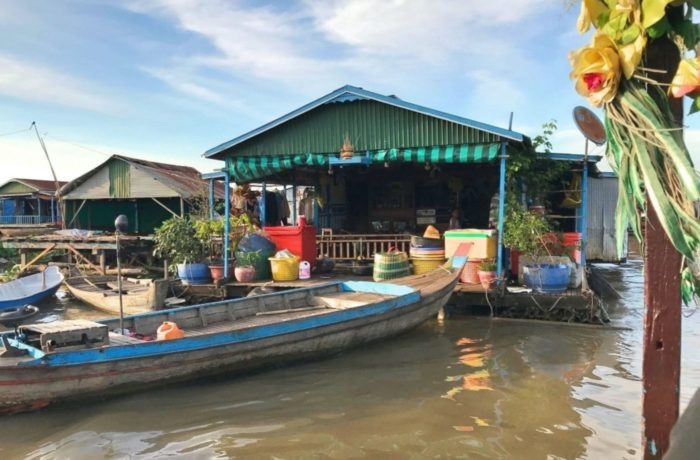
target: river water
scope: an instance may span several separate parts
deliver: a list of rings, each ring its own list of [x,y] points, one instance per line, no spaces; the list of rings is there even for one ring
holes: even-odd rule
[[[610,308],[615,323],[630,329],[612,329],[512,322],[465,316],[430,322],[407,334],[327,359],[236,378],[217,378],[89,404],[58,407],[40,412],[0,418],[0,459],[194,458],[291,459],[398,459],[414,458],[617,459],[640,458],[643,283],[639,261],[601,268],[624,298]],[[683,339],[681,403],[684,408],[700,382],[700,313],[683,319]],[[52,315],[67,317],[92,316],[86,308],[70,301],[56,304]]]

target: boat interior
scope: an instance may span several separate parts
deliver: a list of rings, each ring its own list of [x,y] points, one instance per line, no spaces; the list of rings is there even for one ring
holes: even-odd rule
[[[314,287],[284,291],[256,296],[158,311],[123,317],[124,334],[120,333],[120,319],[116,318],[96,322],[83,320],[66,320],[43,324],[20,325],[18,330],[24,344],[44,352],[65,351],[106,346],[138,344],[158,339],[159,328],[166,323],[174,323],[185,337],[190,337],[251,328],[327,314],[336,311],[350,309],[398,298],[406,304],[420,301],[420,296],[416,290],[410,287],[384,283],[358,282],[336,282]]]

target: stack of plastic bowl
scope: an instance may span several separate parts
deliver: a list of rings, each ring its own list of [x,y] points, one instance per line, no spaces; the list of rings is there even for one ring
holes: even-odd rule
[[[442,265],[445,261],[444,241],[440,238],[434,238],[415,236],[411,236],[410,257],[413,266],[414,274],[420,274],[428,272]]]

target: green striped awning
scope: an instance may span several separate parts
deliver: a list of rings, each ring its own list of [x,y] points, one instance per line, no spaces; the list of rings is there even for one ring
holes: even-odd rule
[[[499,142],[487,144],[467,144],[395,149],[373,150],[355,153],[356,156],[364,155],[373,163],[395,162],[440,163],[480,163],[493,161],[497,158],[500,146]],[[318,167],[327,166],[331,157],[335,158],[336,154],[306,153],[301,154],[278,156],[271,155],[251,156],[230,156],[226,158],[226,167],[233,180],[238,183],[244,183],[263,178],[298,167]]]

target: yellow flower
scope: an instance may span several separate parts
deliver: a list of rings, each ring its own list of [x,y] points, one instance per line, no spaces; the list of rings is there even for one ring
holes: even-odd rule
[[[669,90],[673,97],[680,98],[686,95],[693,96],[700,92],[700,58],[695,58],[683,59],[679,64],[676,74],[673,79],[671,86]]]
[[[597,27],[600,14],[608,12],[608,7],[604,1],[600,0],[582,0],[581,5],[581,9],[577,24],[579,32],[583,33],[588,31],[592,22]]]
[[[646,36],[644,33],[640,33],[634,41],[626,45],[619,46],[619,55],[622,68],[624,74],[627,79],[631,78],[636,68],[641,61],[646,44]]]
[[[588,99],[595,106],[599,106],[612,100],[617,93],[620,77],[620,59],[614,43],[606,34],[598,32],[590,45],[570,54],[569,58],[573,68],[569,78],[574,79],[577,92]]]

